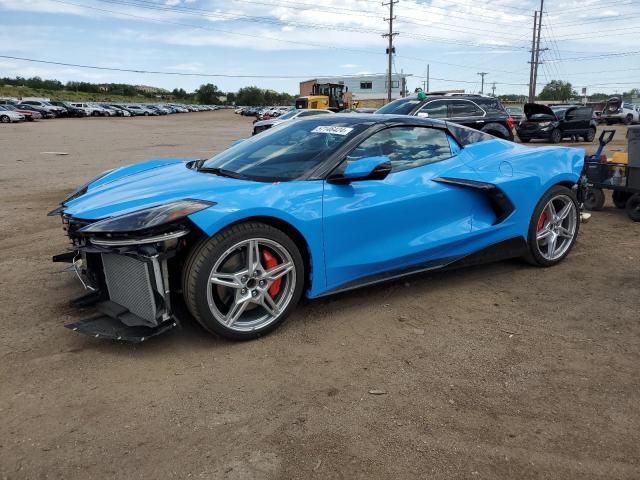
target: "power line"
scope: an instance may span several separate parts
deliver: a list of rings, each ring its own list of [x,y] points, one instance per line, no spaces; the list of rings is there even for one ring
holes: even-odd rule
[[[160,71],[141,69],[110,67],[98,66],[54,61],[21,57],[4,55],[0,55],[0,58],[29,62],[88,69],[146,74],[169,75],[173,76],[204,77],[239,78],[281,79],[299,79],[329,77],[332,75],[264,75],[242,74],[208,73],[182,72],[164,71]],[[340,75],[343,77],[359,77],[362,75]],[[370,75],[384,75],[380,73]]]

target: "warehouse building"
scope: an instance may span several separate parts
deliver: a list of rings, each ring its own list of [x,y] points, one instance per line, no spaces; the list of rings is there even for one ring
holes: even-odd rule
[[[306,80],[300,83],[300,96],[307,96],[312,94],[314,84],[335,83],[344,84],[346,88],[345,100],[350,97],[353,101],[357,101],[359,107],[379,107],[383,105],[387,102],[387,85],[388,79],[387,75],[367,75],[343,77],[329,77]],[[403,74],[394,74],[392,77],[392,99],[396,99],[406,95],[407,77],[411,75]]]

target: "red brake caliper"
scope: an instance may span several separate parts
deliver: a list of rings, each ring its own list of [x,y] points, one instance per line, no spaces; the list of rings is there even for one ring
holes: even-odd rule
[[[276,258],[269,250],[263,248],[262,254],[266,269],[270,270],[278,265],[278,262]],[[281,278],[274,281],[270,287],[268,292],[273,299],[280,291],[282,279]]]
[[[545,209],[540,217],[539,221],[537,225],[537,230],[538,232],[542,230],[546,221],[547,217],[547,213]]]

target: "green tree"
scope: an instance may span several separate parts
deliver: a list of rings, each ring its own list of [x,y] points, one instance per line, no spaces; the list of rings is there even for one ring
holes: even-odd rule
[[[219,104],[220,102],[218,97],[223,96],[222,92],[218,90],[218,87],[210,83],[199,86],[195,93],[198,102],[204,104]]]
[[[571,83],[558,80],[552,80],[544,87],[538,98],[541,100],[545,100],[566,101],[578,94],[573,89]]]

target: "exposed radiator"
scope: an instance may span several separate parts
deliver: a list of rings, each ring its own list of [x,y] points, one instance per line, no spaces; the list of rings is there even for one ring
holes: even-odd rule
[[[135,315],[156,325],[158,310],[153,291],[151,264],[128,256],[115,254],[102,254],[104,273],[110,300],[126,308]]]

